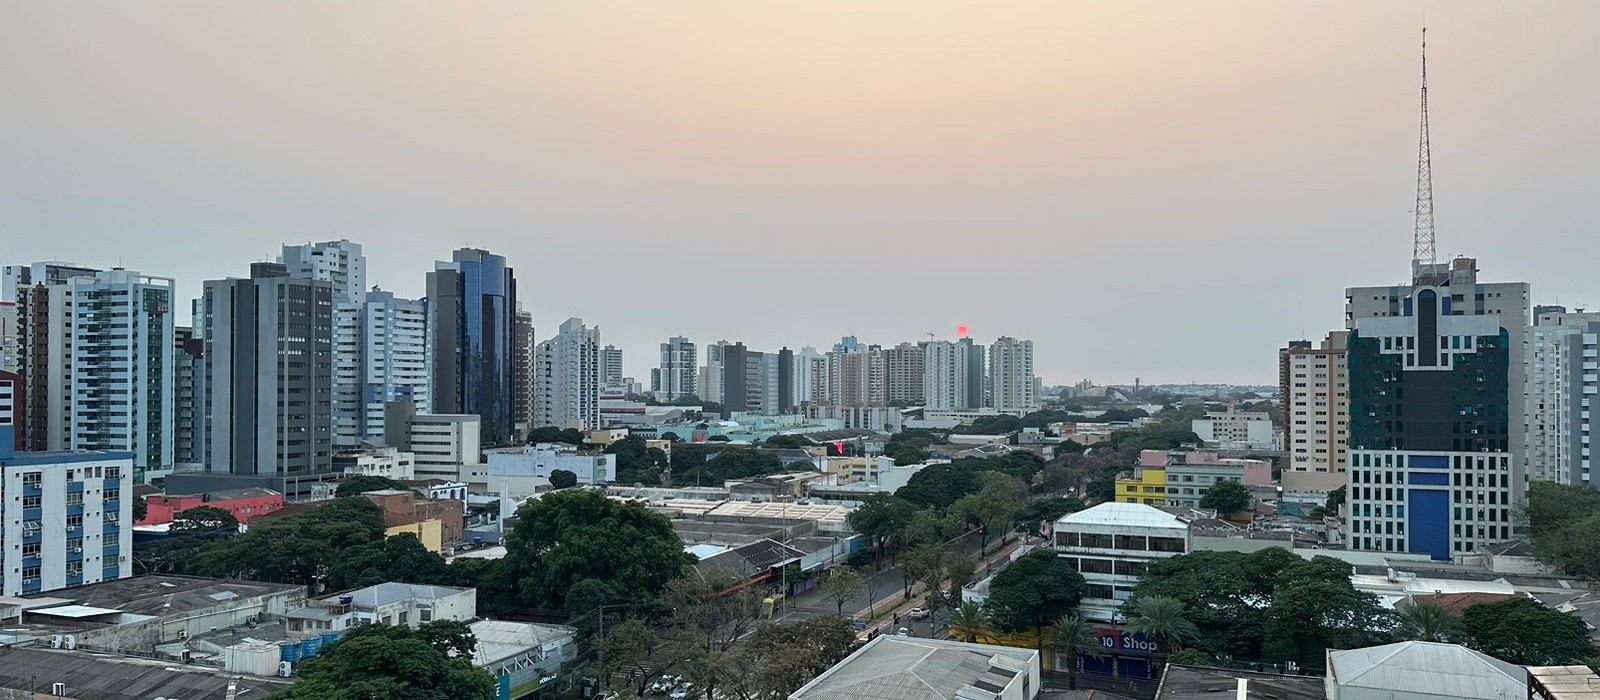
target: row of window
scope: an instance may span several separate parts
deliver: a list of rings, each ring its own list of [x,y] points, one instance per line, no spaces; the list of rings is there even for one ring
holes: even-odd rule
[[[1118,549],[1138,551],[1148,551],[1182,553],[1186,552],[1186,541],[1182,538],[1176,538],[1134,535],[1114,535],[1097,533],[1055,532],[1055,544],[1059,547],[1077,547],[1103,549]]]

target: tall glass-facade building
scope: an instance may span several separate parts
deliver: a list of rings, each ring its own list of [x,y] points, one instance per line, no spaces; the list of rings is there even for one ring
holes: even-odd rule
[[[516,287],[513,272],[504,257],[478,249],[463,248],[453,252],[451,262],[437,262],[435,271],[428,274],[429,331],[432,337],[433,369],[433,412],[440,414],[472,414],[480,416],[481,442],[485,447],[509,444],[515,440],[516,385],[515,339]]]

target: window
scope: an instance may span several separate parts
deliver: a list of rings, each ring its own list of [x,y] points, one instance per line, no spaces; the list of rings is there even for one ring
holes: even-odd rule
[[[26,509],[42,507],[42,497],[37,495],[32,496],[24,496],[22,500],[22,507]]]
[[[424,623],[432,621],[433,616],[432,608],[421,608],[419,611],[419,621]]]
[[[1113,561],[1107,559],[1087,558],[1080,559],[1079,571],[1085,573],[1108,574],[1112,574],[1114,570]]]
[[[25,487],[40,487],[42,482],[42,472],[28,472],[23,474],[22,480]]]
[[[1113,536],[1105,534],[1099,534],[1083,533],[1081,536],[1081,546],[1087,548],[1097,548],[1108,549],[1113,547]]]
[[[1109,600],[1113,599],[1114,593],[1114,587],[1107,585],[1101,585],[1091,584],[1086,587],[1086,591],[1085,598]]]
[[[41,551],[41,543],[24,543],[21,549],[23,557],[39,556]]]
[[[83,524],[83,515],[69,515],[66,519],[66,527],[70,529],[77,528],[81,528]]]
[[[1120,549],[1139,550],[1147,550],[1146,538],[1142,536],[1115,535],[1116,548]]]
[[[1149,537],[1149,549],[1152,551],[1181,553],[1185,553],[1185,541],[1181,538],[1173,538]]]
[[[1145,562],[1121,560],[1114,561],[1114,572],[1116,575],[1135,576],[1141,576],[1145,573],[1146,566]]]
[[[1073,532],[1057,532],[1055,535],[1055,545],[1059,547],[1074,547],[1079,546],[1079,533]]]

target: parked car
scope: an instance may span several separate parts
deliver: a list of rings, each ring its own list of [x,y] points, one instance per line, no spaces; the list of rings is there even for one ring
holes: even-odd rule
[[[909,610],[909,618],[913,620],[920,620],[927,619],[930,615],[930,608],[923,606],[919,606]]]
[[[693,685],[689,683],[685,683],[672,689],[668,696],[669,700],[685,700],[693,695],[694,691]]]
[[[866,621],[858,618],[854,618],[850,620],[850,629],[854,631],[860,631],[865,630],[867,625]]]
[[[896,636],[903,637],[908,637],[912,636],[910,630],[905,627],[901,627],[896,631]]]

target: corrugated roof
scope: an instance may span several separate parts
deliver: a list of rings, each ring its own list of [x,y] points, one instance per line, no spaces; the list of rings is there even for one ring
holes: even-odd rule
[[[1175,516],[1153,507],[1141,504],[1108,502],[1061,517],[1056,523],[1080,525],[1111,525],[1184,528],[1185,524]]]
[[[954,700],[961,689],[975,687],[980,683],[1003,686],[1010,680],[1005,674],[992,669],[992,658],[1012,667],[1011,673],[1021,672],[1037,662],[1035,650],[929,639],[880,636],[790,695],[790,700]]]
[[[1520,667],[1458,645],[1415,641],[1351,650],[1332,651],[1329,655],[1329,672],[1337,685],[1395,692],[1410,692],[1473,700],[1498,700],[1523,696],[1526,691],[1526,672]]]

